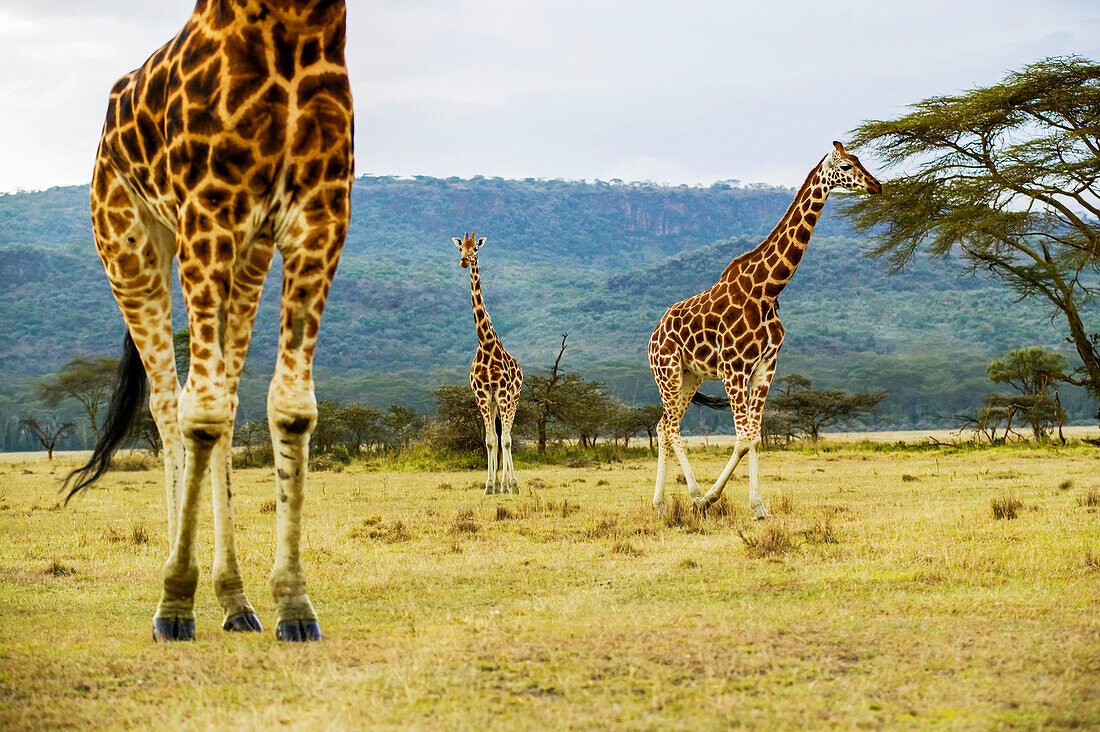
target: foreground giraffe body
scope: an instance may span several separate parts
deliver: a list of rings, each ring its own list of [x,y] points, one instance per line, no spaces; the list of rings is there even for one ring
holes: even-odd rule
[[[478,239],[474,233],[466,233],[462,239],[455,237],[451,240],[461,249],[460,265],[470,270],[472,305],[478,338],[478,348],[470,370],[470,382],[484,425],[488,465],[485,493],[519,493],[519,487],[512,459],[510,433],[515,418],[522,385],[523,374],[518,361],[507,352],[494,330],[482,297],[477,255],[478,249],[486,242],[484,237]],[[498,419],[500,426],[499,441],[497,430]]]
[[[311,367],[321,315],[347,230],[353,172],[351,95],[344,58],[345,8],[343,0],[200,0],[181,33],[113,87],[92,183],[91,205],[96,246],[129,331],[108,424],[89,464],[73,474],[72,495],[101,476],[140,400],[146,373],[151,387],[150,407],[164,445],[170,552],[163,574],[163,593],[153,620],[157,640],[194,639],[193,603],[198,577],[196,542],[201,492],[209,482],[213,495],[215,539],[213,581],[227,631],[261,631],[261,625],[245,593],[235,553],[230,454],[238,384],[263,283],[276,248],[283,258],[280,337],[267,406],[276,464],[277,546],[270,584],[277,606],[276,636],[283,641],[318,640],[322,634],[308,596],[299,556],[300,521],[310,440],[317,416]],[[170,281],[174,257],[178,262],[190,337],[190,369],[182,391],[177,378],[172,335]]]
[[[749,501],[757,519],[769,516],[759,493],[757,448],[760,442],[760,420],[784,333],[778,317],[776,300],[800,262],[831,189],[838,187],[875,194],[882,191],[879,182],[837,141],[834,149],[811,171],[783,218],[759,246],[734,260],[711,289],[673,305],[663,315],[650,340],[648,353],[651,369],[660,392],[663,414],[658,426],[659,449],[654,506],[660,512],[664,507],[664,485],[669,449],[674,452],[686,478],[694,507],[701,512],[718,499],[742,456],[749,455]],[[733,455],[710,490],[704,495],[696,480],[682,444],[679,425],[690,402],[695,401],[711,406],[707,399],[695,395],[702,382],[709,379],[723,381],[733,413],[737,436]]]

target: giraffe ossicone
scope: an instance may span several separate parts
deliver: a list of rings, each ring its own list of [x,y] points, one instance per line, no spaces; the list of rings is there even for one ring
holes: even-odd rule
[[[777,298],[799,265],[831,189],[837,187],[874,194],[881,193],[881,185],[840,142],[834,142],[834,149],[812,169],[782,219],[760,245],[730,262],[713,288],[668,307],[651,336],[648,352],[650,366],[660,393],[663,414],[658,425],[659,447],[653,506],[657,511],[664,511],[664,485],[669,451],[674,453],[685,476],[694,508],[702,513],[718,499],[738,463],[747,454],[749,465],[749,504],[758,520],[769,515],[759,492],[757,449],[760,443],[760,420],[784,333],[778,317]],[[737,432],[734,453],[709,491],[704,494],[696,479],[681,441],[680,424],[687,407],[693,402],[716,408],[731,407]],[[705,380],[721,380],[729,401],[698,396],[697,390]]]
[[[196,546],[201,490],[209,482],[213,497],[215,541],[213,580],[226,631],[259,631],[263,628],[244,590],[236,555],[231,470],[231,446],[238,385],[263,284],[276,248],[283,258],[279,350],[266,404],[275,457],[277,540],[270,585],[277,607],[276,638],[291,641],[320,640],[321,631],[306,589],[299,548],[310,436],[318,416],[311,369],[321,316],[347,230],[353,171],[351,94],[344,57],[345,9],[344,0],[201,0],[179,34],[113,87],[92,182],[91,205],[96,246],[128,330],[118,386],[105,430],[88,464],[68,477],[69,497],[101,476],[138,408],[147,375],[151,389],[149,404],[164,446],[170,553],[163,572],[163,593],[154,617],[154,638],[165,641],[194,639],[194,597],[199,576]],[[191,365],[182,391],[177,377],[172,333],[171,276],[175,258],[187,310]]]
[[[484,425],[487,462],[486,494],[503,493],[520,493],[512,457],[511,431],[515,418],[522,386],[523,373],[518,362],[504,347],[493,327],[483,301],[478,263],[478,250],[485,244],[485,237],[477,238],[475,233],[468,232],[461,238],[453,236],[452,240],[461,251],[460,266],[470,270],[471,297],[478,342],[477,350],[470,369],[470,384]]]

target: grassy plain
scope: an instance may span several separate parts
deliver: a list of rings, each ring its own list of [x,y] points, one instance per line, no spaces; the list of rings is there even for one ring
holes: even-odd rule
[[[478,471],[409,472],[358,467],[312,473],[303,546],[311,591],[326,637],[321,644],[288,647],[273,640],[273,604],[265,586],[273,542],[272,482],[266,469],[236,472],[238,543],[250,596],[267,627],[262,635],[226,634],[209,582],[211,512],[205,508],[196,643],[153,645],[149,627],[167,547],[160,471],[111,472],[99,487],[63,510],[54,505],[63,460],[0,463],[0,728],[52,727],[443,728],[1096,727],[1100,722],[1100,466],[1092,447],[893,451],[846,444],[824,451],[767,452],[761,457],[761,485],[774,519],[750,522],[743,469],[730,484],[728,504],[701,521],[674,509],[662,520],[649,507],[654,460],[642,457],[575,467],[545,467],[517,461],[524,492],[519,497],[481,495]],[[696,472],[712,479],[725,462],[724,450],[694,451]],[[994,519],[993,503],[1015,509],[1016,519]]]

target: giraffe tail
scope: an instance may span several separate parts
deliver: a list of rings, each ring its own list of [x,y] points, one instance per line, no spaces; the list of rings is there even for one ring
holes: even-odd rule
[[[727,398],[714,397],[697,392],[691,398],[692,403],[716,410],[729,409],[731,405]]]
[[[504,459],[503,452],[503,444],[502,440],[503,428],[502,421],[498,413],[494,419],[494,430],[496,437],[498,449],[497,452],[497,463],[494,467],[495,470],[499,471],[503,469],[503,463]]]
[[[146,376],[144,368],[131,335],[127,332],[124,343],[113,392],[104,425],[100,432],[91,457],[85,465],[72,471],[66,478],[60,492],[66,493],[65,504],[75,495],[98,480],[108,470],[111,457],[128,434],[130,425],[146,395]]]

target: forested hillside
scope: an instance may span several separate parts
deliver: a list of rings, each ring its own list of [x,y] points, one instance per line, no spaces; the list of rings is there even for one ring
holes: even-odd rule
[[[794,193],[788,189],[717,184],[708,188],[529,180],[363,177],[354,190],[352,225],[322,328],[317,371],[319,396],[385,407],[394,402],[429,411],[431,389],[443,382],[462,383],[475,343],[466,272],[449,237],[471,229],[489,238],[480,258],[486,303],[498,332],[529,373],[553,361],[562,333],[570,333],[565,367],[602,380],[628,403],[648,403],[657,399],[645,360],[645,343],[666,306],[711,285],[731,258],[757,244],[779,219]],[[983,371],[989,359],[1011,348],[1034,345],[1066,351],[1060,327],[992,281],[955,275],[950,263],[922,261],[890,277],[883,263],[864,257],[872,242],[855,240],[829,203],[798,273],[780,300],[787,335],[778,370],[805,372],[816,384],[857,390],[890,389],[883,411],[890,424],[930,426],[977,403],[990,388]],[[91,242],[86,186],[0,196],[0,415],[7,429],[34,406],[29,387],[33,378],[58,370],[70,356],[97,353],[117,355],[124,331]],[[249,416],[262,414],[264,381],[274,357],[279,287],[277,266],[264,292],[243,390],[242,409]],[[1092,413],[1080,395],[1066,394],[1067,407],[1078,419]],[[711,422],[726,425],[728,415],[706,415]],[[182,306],[177,301],[176,328],[183,327]]]

